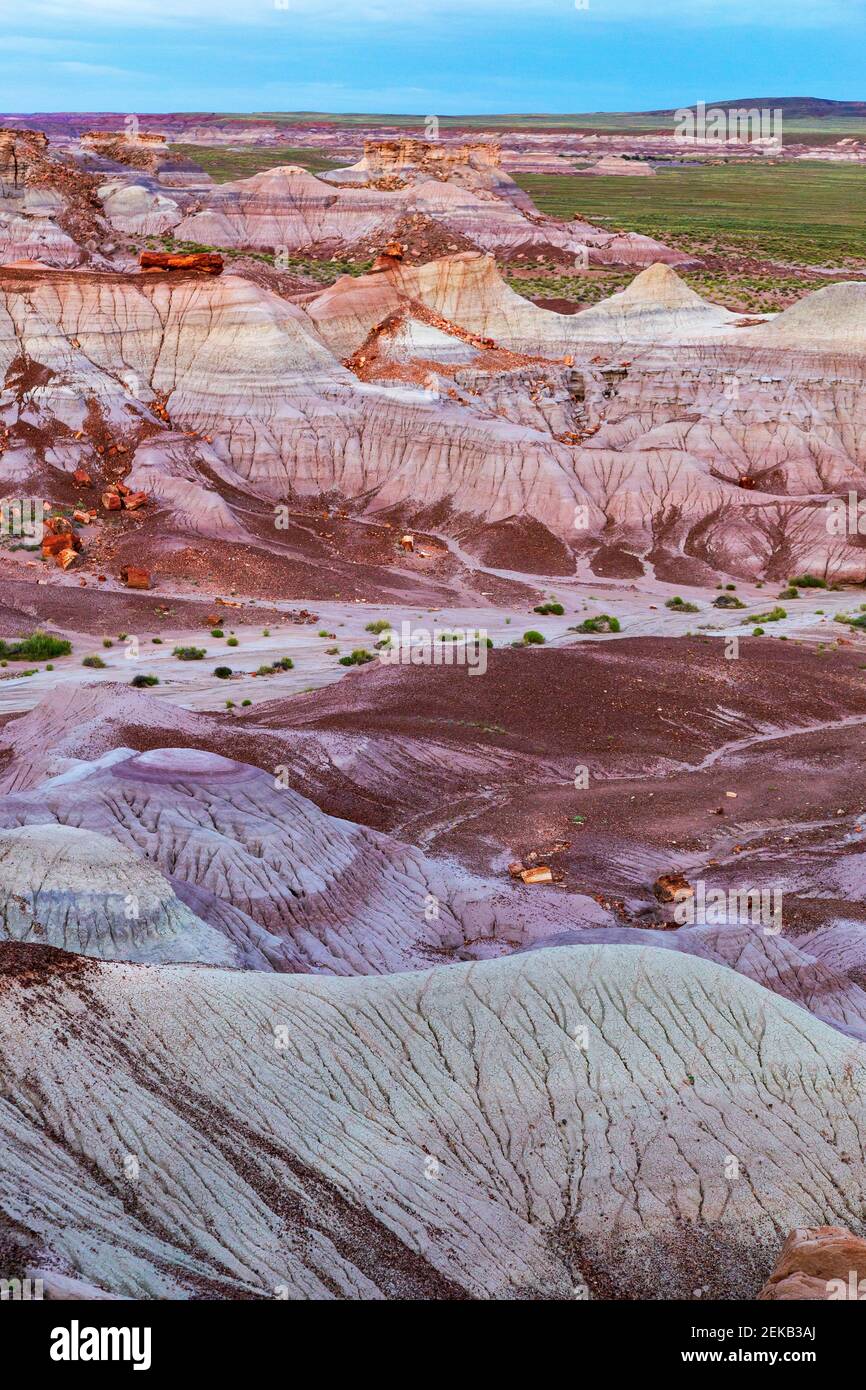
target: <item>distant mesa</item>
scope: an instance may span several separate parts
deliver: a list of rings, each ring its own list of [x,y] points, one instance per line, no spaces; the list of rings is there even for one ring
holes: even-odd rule
[[[498,141],[490,140],[469,142],[458,145],[446,145],[437,141],[429,141],[412,138],[403,138],[394,140],[365,140],[363,160],[356,167],[364,167],[372,174],[385,174],[400,169],[416,168],[432,171],[444,171],[463,165],[478,168],[498,168],[501,164],[501,149]]]
[[[164,135],[148,132],[124,132],[88,131],[81,135],[80,144],[83,151],[88,151],[101,157],[142,171],[154,173],[167,158],[169,153],[168,141]]]

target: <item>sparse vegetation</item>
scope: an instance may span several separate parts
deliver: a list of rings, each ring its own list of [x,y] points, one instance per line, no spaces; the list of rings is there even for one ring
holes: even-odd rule
[[[106,662],[98,655],[90,655],[83,658],[82,665],[89,668],[106,669]]]
[[[823,579],[810,573],[806,573],[789,579],[789,587],[827,589],[830,587],[825,579]]]
[[[533,611],[541,615],[551,615],[562,616],[565,610],[562,604],[556,601],[548,601],[536,606]]]
[[[361,665],[375,660],[375,656],[364,648],[352,650],[351,654],[340,658],[340,664],[346,666]]]
[[[177,659],[186,661],[199,660],[203,659],[206,655],[206,649],[192,646],[178,646],[173,649],[173,654]]]
[[[753,615],[743,621],[759,623],[772,622],[781,620],[787,617],[786,610],[778,604],[773,609],[761,614]]]
[[[607,632],[616,633],[621,632],[621,624],[616,617],[604,613],[595,617],[588,618],[578,625],[568,630],[584,634],[594,634]]]
[[[0,639],[0,656],[8,660],[38,660],[68,655],[72,650],[72,642],[57,638],[40,630],[36,630],[27,637],[11,643]]]
[[[698,605],[684,600],[679,596],[667,600],[665,606],[674,611],[688,613],[694,613],[700,611]]]

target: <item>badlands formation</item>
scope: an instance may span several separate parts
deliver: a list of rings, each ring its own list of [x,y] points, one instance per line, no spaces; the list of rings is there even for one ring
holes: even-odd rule
[[[829,503],[866,494],[864,282],[827,285],[777,315],[740,315],[701,296],[682,279],[689,258],[648,238],[543,216],[511,179],[493,142],[373,141],[321,176],[287,165],[216,186],[153,131],[132,137],[89,123],[0,134],[0,473],[5,511],[0,547],[0,1239],[6,1277],[42,1277],[50,1296],[181,1299],[652,1299],[825,1297],[846,1260],[862,1269],[866,1058],[866,859],[862,791],[865,548],[858,528],[828,529]],[[543,308],[507,284],[509,264],[529,254],[589,275],[616,265],[629,283],[574,314]],[[428,634],[428,660],[377,660],[404,622]],[[710,912],[710,896],[768,900],[769,915]]]

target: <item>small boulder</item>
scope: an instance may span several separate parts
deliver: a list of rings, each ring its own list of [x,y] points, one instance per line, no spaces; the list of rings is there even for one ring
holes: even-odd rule
[[[861,1299],[860,1282],[866,1290],[866,1240],[838,1226],[821,1226],[813,1228],[795,1228],[787,1236],[770,1277],[758,1295],[758,1300],[830,1300]]]
[[[521,872],[520,877],[525,884],[546,883],[553,883],[553,875],[551,869],[547,866],[540,865],[532,868],[525,869]]]
[[[678,903],[693,897],[695,890],[688,882],[683,874],[674,872],[660,875],[653,885],[653,891],[657,899],[664,903]]]
[[[131,566],[124,566],[120,572],[121,582],[127,587],[137,589],[148,589],[152,586],[150,572],[143,568]]]

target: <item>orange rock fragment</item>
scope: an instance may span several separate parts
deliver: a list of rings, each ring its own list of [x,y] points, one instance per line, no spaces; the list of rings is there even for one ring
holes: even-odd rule
[[[124,566],[120,572],[120,580],[126,587],[138,589],[149,589],[151,585],[150,573],[146,569],[132,566]]]
[[[520,877],[525,884],[544,883],[549,883],[553,882],[553,875],[551,869],[546,866],[538,866],[532,868],[526,869],[521,872]]]
[[[55,534],[49,533],[42,536],[42,552],[44,556],[54,556],[59,554],[70,547],[70,537],[68,533],[63,533]]]
[[[208,274],[217,275],[222,272],[224,263],[222,256],[216,253],[203,253],[175,254],[160,252],[146,252],[140,252],[139,261],[141,270],[147,272],[166,270],[189,270],[202,271]]]

